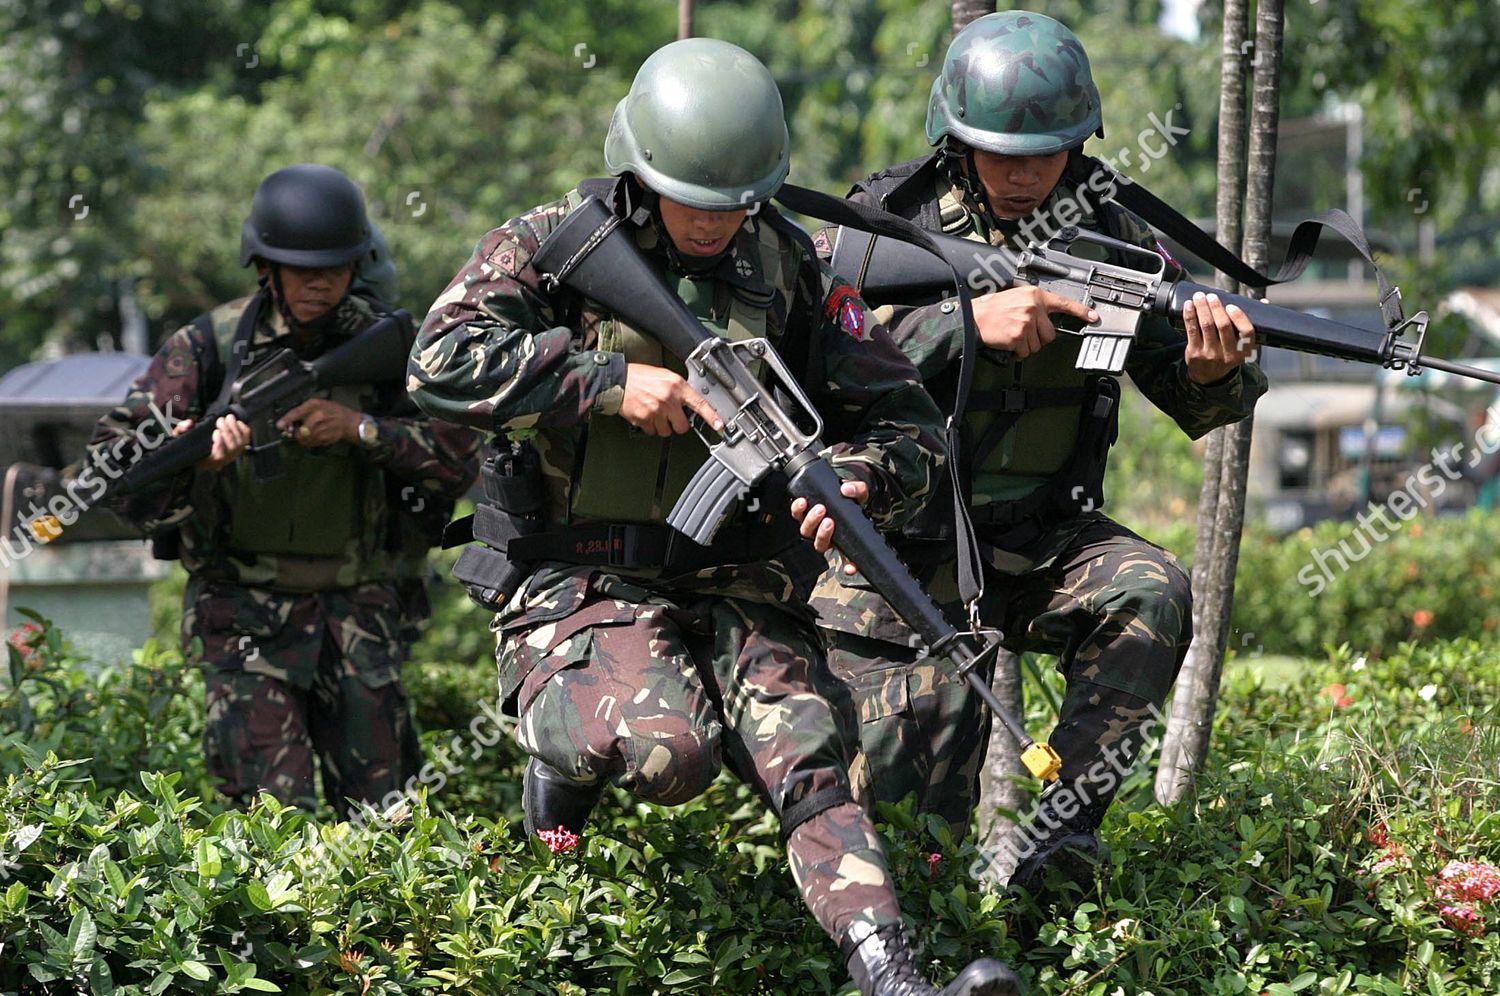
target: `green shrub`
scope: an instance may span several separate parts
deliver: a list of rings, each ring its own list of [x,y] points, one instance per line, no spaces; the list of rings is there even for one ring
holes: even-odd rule
[[[417,664],[409,674],[418,713],[451,725],[427,730],[429,757],[447,748],[458,766],[440,791],[422,791],[390,817],[340,824],[263,800],[248,811],[224,810],[202,787],[196,678],[174,654],[149,645],[129,668],[97,670],[70,659],[61,636],[44,629],[10,659],[15,670],[0,691],[5,789],[0,818],[0,991],[386,993],[805,993],[848,992],[835,952],[801,904],[764,805],[726,776],[695,802],[666,811],[611,792],[578,850],[556,855],[518,833],[520,755],[508,737],[473,753],[467,728],[493,690],[489,670],[465,664]],[[1442,877],[1453,861],[1492,866],[1500,856],[1500,820],[1494,815],[1500,750],[1492,707],[1500,684],[1500,651],[1464,641],[1395,648],[1382,660],[1342,649],[1271,689],[1246,669],[1231,669],[1216,727],[1214,751],[1193,802],[1169,811],[1154,807],[1147,776],[1130,782],[1103,828],[1116,868],[1095,900],[1043,911],[981,887],[966,872],[982,855],[901,809],[885,811],[887,846],[902,899],[936,978],[985,953],[1010,961],[1038,994],[1369,993],[1439,992],[1475,996],[1500,990],[1500,918],[1492,901],[1474,901],[1471,919],[1455,921]],[[181,773],[126,775],[159,762],[179,765]],[[931,878],[927,850],[936,836],[943,856]],[[1379,867],[1395,845],[1405,859]]]
[[[1238,632],[1249,633],[1269,652],[1317,656],[1328,644],[1347,643],[1372,656],[1389,652],[1401,641],[1414,639],[1491,638],[1500,619],[1500,515],[1474,509],[1462,517],[1413,520],[1343,571],[1328,551],[1359,553],[1365,549],[1353,523],[1324,522],[1279,540],[1256,530],[1244,538],[1236,581],[1234,624]],[[1321,553],[1333,580],[1319,570],[1314,555]]]

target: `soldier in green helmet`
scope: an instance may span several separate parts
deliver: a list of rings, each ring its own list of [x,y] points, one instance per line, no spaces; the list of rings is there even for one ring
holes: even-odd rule
[[[980,618],[1005,632],[1009,649],[1055,654],[1068,686],[1051,743],[1063,759],[1062,777],[1042,796],[1011,884],[1036,892],[1050,867],[1086,887],[1103,855],[1096,831],[1153,718],[1169,692],[1191,637],[1190,582],[1174,558],[1100,512],[1106,456],[1117,435],[1118,380],[1074,369],[1081,338],[1058,334],[1051,317],[1061,314],[1082,325],[1097,318],[1087,306],[1029,285],[976,297],[973,307],[982,347],[963,427],[962,477],[985,560]],[[925,129],[933,153],[870,175],[849,194],[937,231],[1013,248],[1048,236],[1060,217],[1109,236],[1160,251],[1147,225],[1112,203],[1099,203],[1097,178],[1087,170],[1080,149],[1088,137],[1103,134],[1100,100],[1083,46],[1069,28],[1041,14],[1013,10],[980,17],[955,36],[932,88]],[[957,837],[970,829],[990,719],[960,681],[911,649],[906,628],[877,594],[830,570],[814,596],[835,672],[851,683],[861,716],[862,761],[881,801],[915,797],[918,809],[945,817]],[[1186,337],[1161,319],[1144,321],[1125,369],[1139,389],[1193,438],[1248,415],[1267,382],[1246,356],[1255,330],[1245,315],[1210,295],[1185,309]],[[877,313],[943,407],[951,408],[964,338],[953,300],[882,301]],[[897,540],[910,562],[925,571],[930,592],[957,608],[958,595],[952,562],[951,501],[940,498]]]
[[[605,165],[614,179],[585,181],[562,199],[527,212],[489,233],[432,308],[420,332],[410,368],[415,400],[432,415],[515,436],[528,433],[542,473],[535,531],[509,535],[485,522],[505,521],[520,488],[512,478],[490,477],[474,529],[486,556],[520,563],[522,576],[494,619],[502,701],[519,720],[516,739],[531,756],[523,787],[527,830],[552,842],[581,830],[609,781],[658,804],[678,804],[701,794],[727,762],[778,814],[794,878],[817,922],[839,943],[864,994],[936,996],[915,963],[883,851],[847,773],[857,744],[851,698],[827,669],[806,599],[836,527],[821,508],[789,507],[785,490],[766,489],[735,505],[711,546],[698,546],[668,528],[665,516],[708,453],[690,420],[722,427],[719,416],[685,380],[683,364],[651,337],[585,297],[549,285],[531,263],[541,243],[587,196],[598,196],[707,328],[730,339],[766,338],[778,349],[827,420],[824,434],[844,490],[885,527],[908,520],[931,490],[942,455],[938,411],[908,362],[849,289],[820,262],[809,238],[766,203],[788,174],[789,144],[780,94],[766,67],[744,50],[719,40],[688,39],[661,48],[645,62],[615,112],[605,143]],[[982,958],[941,991],[946,996],[1015,993],[1017,979],[1003,964]]]

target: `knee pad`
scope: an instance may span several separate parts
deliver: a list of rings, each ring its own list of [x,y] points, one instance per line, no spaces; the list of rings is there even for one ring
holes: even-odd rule
[[[717,776],[722,764],[717,729],[691,731],[667,738],[630,738],[622,742],[627,770],[621,782],[640,798],[661,805],[677,805],[688,801],[703,793]]]

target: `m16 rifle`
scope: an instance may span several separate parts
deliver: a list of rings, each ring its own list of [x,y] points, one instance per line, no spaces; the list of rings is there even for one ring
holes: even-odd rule
[[[1099,322],[1082,327],[1059,325],[1059,330],[1084,337],[1075,366],[1086,371],[1119,374],[1124,367],[1142,317],[1152,314],[1166,316],[1175,327],[1182,328],[1182,308],[1196,293],[1215,294],[1225,303],[1240,307],[1255,326],[1255,343],[1405,370],[1414,376],[1427,367],[1500,385],[1500,374],[1472,366],[1421,355],[1429,319],[1425,310],[1398,321],[1382,334],[1189,281],[1168,279],[1165,260],[1153,251],[1070,225],[1046,243],[1033,242],[1020,251],[941,234],[932,235],[947,262],[968,274],[968,285],[980,294],[1028,283],[1095,308]],[[951,269],[937,258],[900,241],[845,227],[839,229],[831,266],[875,303],[904,302],[940,294],[952,287]],[[1101,262],[1080,257],[1075,251],[1082,244],[1094,244],[1118,254],[1126,263]],[[1395,299],[1381,304],[1399,315],[1399,289],[1390,289]]]
[[[279,447],[284,439],[274,423],[318,390],[341,385],[395,383],[403,381],[414,334],[411,315],[397,310],[315,360],[301,360],[291,348],[279,348],[239,373],[225,393],[190,428],[147,452],[139,439],[130,440],[136,456],[127,468],[93,491],[91,504],[120,499],[155,487],[210,455],[216,419],[229,413],[251,427],[250,459],[258,480],[272,480],[282,473]],[[32,533],[56,537],[63,527],[51,516],[31,523]]]
[[[841,480],[821,453],[822,422],[806,394],[769,342],[761,338],[733,342],[711,333],[653,269],[627,234],[618,230],[622,220],[595,197],[587,197],[544,241],[531,262],[552,287],[565,286],[602,306],[657,340],[686,363],[688,383],[708,401],[725,425],[717,440],[707,439],[710,457],[694,476],[668,517],[669,524],[697,543],[709,542],[729,507],[774,471],[786,475],[789,493],[825,507],[838,526],[833,543],[918,634],[931,652],[949,659],[1021,745],[1023,763],[1040,780],[1055,780],[1062,764],[1054,749],[1029,737],[1020,722],[996,698],[977,670],[999,644],[995,634],[961,634],[924,592],[857,503],[841,494]],[[750,368],[756,360],[764,363],[768,377],[788,401],[785,407]]]

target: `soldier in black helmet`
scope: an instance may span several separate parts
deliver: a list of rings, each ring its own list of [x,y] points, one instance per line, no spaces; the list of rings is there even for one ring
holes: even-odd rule
[[[421,763],[401,675],[405,654],[401,587],[411,546],[404,510],[425,494],[433,501],[462,495],[476,475],[477,434],[402,410],[404,395],[399,388],[353,385],[320,392],[282,418],[284,474],[272,481],[257,480],[244,458],[251,430],[231,414],[217,420],[211,455],[152,493],[131,497],[118,511],[173,547],[189,574],[182,621],[185,648],[200,640],[207,695],[206,755],[209,770],[227,796],[245,802],[261,789],[286,803],[314,807],[314,765],[321,767],[325,797],[343,815],[350,800],[374,802],[402,789]],[[374,297],[394,283],[388,252],[377,255],[361,192],[345,174],[323,165],[301,164],[274,171],[257,189],[241,235],[241,263],[256,266],[259,290],[199,317],[169,337],[122,404],[99,421],[92,446],[104,448],[162,409],[197,418],[235,377],[271,350],[289,346],[303,359],[315,358],[378,320]],[[358,270],[375,291],[351,294]]]

